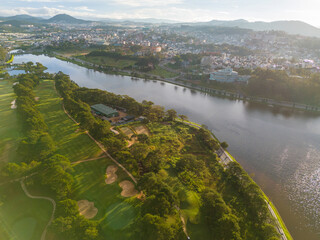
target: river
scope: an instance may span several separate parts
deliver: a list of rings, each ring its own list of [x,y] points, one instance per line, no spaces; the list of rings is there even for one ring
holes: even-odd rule
[[[42,55],[38,56],[27,54],[14,57],[14,63],[19,63],[31,61],[41,63],[47,67],[50,73],[61,71],[69,75],[78,85],[90,88],[97,88],[120,94],[128,95],[140,101],[145,99],[152,101],[156,104],[175,109],[178,113],[186,115],[194,122],[207,125],[221,141],[227,141],[229,145],[229,151],[245,169],[275,204],[294,239],[299,240],[320,240],[320,116],[309,113],[295,112],[288,110],[276,110],[266,106],[245,102],[219,98],[171,84],[150,80],[133,80],[129,77],[109,75],[92,70],[70,63]]]

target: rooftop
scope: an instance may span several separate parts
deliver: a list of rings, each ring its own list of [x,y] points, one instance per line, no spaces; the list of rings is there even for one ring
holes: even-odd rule
[[[92,109],[101,113],[106,114],[104,115],[109,115],[115,113],[116,113],[118,112],[114,109],[103,104],[98,104],[91,106]]]

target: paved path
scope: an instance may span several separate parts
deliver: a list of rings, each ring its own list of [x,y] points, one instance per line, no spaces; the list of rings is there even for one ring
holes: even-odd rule
[[[268,206],[268,208],[273,217],[276,219],[277,229],[277,230],[281,236],[281,239],[283,240],[287,240],[287,238],[280,223],[278,218],[276,214],[273,209],[269,203],[269,202],[266,201],[266,202]]]
[[[34,196],[32,195],[28,192],[26,187],[23,181],[25,180],[23,179],[19,181],[23,190],[28,197],[34,199],[42,199],[47,200],[51,202],[53,206],[53,209],[51,217],[48,222],[41,236],[41,240],[45,240],[46,235],[48,227],[49,227],[52,222],[53,221],[56,208],[56,204],[54,200],[52,198],[40,196]]]

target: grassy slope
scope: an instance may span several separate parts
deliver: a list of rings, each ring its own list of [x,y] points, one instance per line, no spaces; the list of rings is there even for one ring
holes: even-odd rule
[[[98,147],[86,134],[81,131],[77,132],[78,127],[71,121],[63,111],[61,105],[60,99],[54,89],[54,81],[44,81],[39,85],[35,91],[35,95],[39,97],[38,106],[39,111],[43,114],[45,121],[49,128],[49,132],[53,139],[57,145],[57,153],[65,156],[70,159],[71,162],[76,161],[82,160],[95,157],[100,155],[101,151]]]
[[[18,183],[0,186],[0,239],[15,239],[24,240],[39,239],[42,232],[49,218],[52,211],[52,207],[50,203],[44,200],[35,200],[31,199],[26,196]],[[15,153],[22,136],[20,127],[17,116],[17,111],[11,108],[11,102],[16,98],[12,88],[13,80],[0,80],[0,159],[0,163],[11,162],[18,162],[18,155]],[[20,223],[24,226],[19,227]]]
[[[116,182],[109,185],[105,184],[105,174],[107,166],[115,164],[112,161],[106,158],[95,161],[77,164],[74,168],[74,172],[73,174],[76,180],[74,198],[76,200],[86,199],[93,202],[98,209],[98,215],[93,219],[101,222],[101,233],[106,239],[115,240],[127,239],[130,238],[130,231],[126,231],[131,223],[134,222],[138,209],[134,207],[138,202],[138,200],[134,198],[128,199],[120,196],[121,191],[122,191],[118,184],[123,180],[129,180],[128,176],[119,168],[117,172],[118,178]]]
[[[23,191],[19,183],[13,183],[1,186],[0,187],[0,191],[3,204],[0,208],[0,221],[2,226],[4,225],[7,232],[9,233],[10,237],[9,239],[24,240],[28,240],[39,239],[51,215],[52,211],[52,205],[48,201],[39,199],[31,199],[26,196]],[[0,239],[4,239],[1,235]]]
[[[178,74],[170,72],[158,66],[153,70],[146,73],[150,74],[157,75],[163,78],[172,78],[178,76]]]
[[[97,56],[88,57],[90,56],[85,57],[83,56],[76,56],[88,62],[89,62],[100,65],[107,66],[116,67],[121,69],[125,67],[131,66],[135,64],[135,61],[131,60],[127,60],[123,59],[121,60],[117,60],[113,58],[109,57]]]
[[[13,81],[7,80],[0,80],[0,140],[0,167],[2,162],[8,162],[17,161],[16,149],[21,138],[21,130],[18,123],[17,114],[16,110],[11,109],[11,102],[15,99],[15,95],[12,87]]]

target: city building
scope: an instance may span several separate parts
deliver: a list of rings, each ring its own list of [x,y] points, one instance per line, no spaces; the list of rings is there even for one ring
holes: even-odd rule
[[[210,74],[210,80],[222,82],[246,82],[249,80],[250,76],[244,75],[242,76],[237,73],[239,72],[233,71],[233,69],[228,67],[227,68],[216,71]]]

